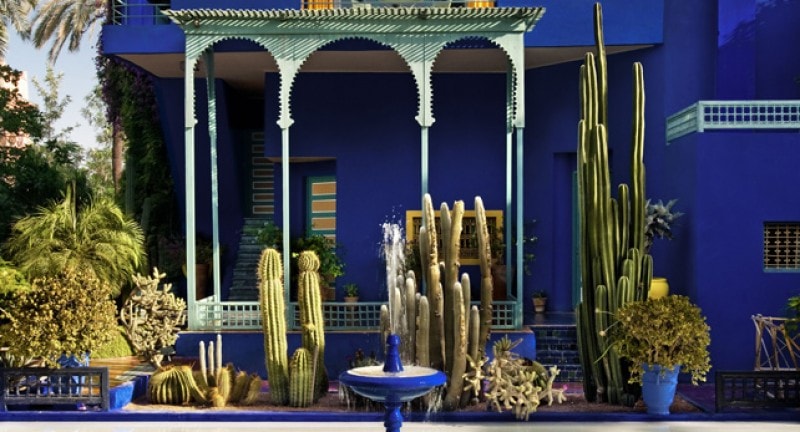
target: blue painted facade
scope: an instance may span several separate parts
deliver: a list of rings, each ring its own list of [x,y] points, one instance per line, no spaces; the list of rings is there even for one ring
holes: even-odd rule
[[[795,132],[753,131],[700,133],[686,136],[666,145],[665,117],[701,99],[796,99],[799,95],[800,57],[792,54],[800,38],[800,2],[785,0],[611,0],[603,2],[606,42],[610,46],[643,45],[637,50],[609,56],[611,163],[615,182],[627,182],[630,120],[631,62],[642,61],[645,71],[647,196],[655,200],[679,199],[676,209],[686,214],[676,225],[673,242],[657,241],[653,250],[656,275],[668,277],[672,292],[688,295],[703,308],[712,329],[712,365],[721,370],[753,368],[753,314],[781,316],[787,297],[798,294],[798,273],[765,273],[762,262],[762,231],[764,221],[800,221],[800,201],[792,190],[800,181],[800,136]],[[347,273],[340,281],[359,283],[363,300],[385,300],[383,265],[379,256],[380,224],[388,220],[404,221],[405,210],[420,208],[420,151],[415,88],[410,73],[309,73],[298,76],[292,95],[294,124],[291,129],[291,156],[333,158],[325,163],[292,164],[292,225],[298,235],[304,226],[302,178],[308,175],[336,175],[338,186],[337,238],[346,252]],[[536,219],[533,232],[540,240],[531,250],[537,256],[524,283],[526,309],[534,289],[550,293],[550,310],[567,311],[572,308],[572,200],[578,112],[578,60],[526,70],[525,219]],[[488,210],[505,207],[504,74],[434,74],[434,124],[430,132],[430,191],[436,203],[464,199],[471,210],[473,196],[482,196]],[[217,85],[219,124],[220,220],[222,242],[228,246],[223,285],[225,291],[245,210],[244,183],[241,177],[242,137],[252,131],[264,131],[266,156],[280,157],[280,130],[277,125],[277,74],[264,74],[265,93],[254,99],[220,80]],[[543,0],[532,3],[548,8],[543,18],[525,40],[529,47],[592,46],[592,0]],[[108,55],[183,52],[183,36],[177,26],[141,23],[104,27],[103,46]],[[159,104],[178,193],[183,188],[183,79],[156,78]],[[198,127],[197,145],[198,227],[210,234],[210,201],[207,132]],[[215,1],[175,0],[173,8],[216,7]],[[263,2],[270,7],[297,8],[298,1]],[[205,99],[205,81],[197,80],[197,101]],[[251,1],[226,2],[226,7],[255,7]],[[529,0],[499,2],[501,6],[532,5]],[[198,103],[198,124],[205,124],[204,103]],[[219,49],[242,49],[242,43],[226,42]],[[276,185],[276,206],[280,203],[280,187]]]

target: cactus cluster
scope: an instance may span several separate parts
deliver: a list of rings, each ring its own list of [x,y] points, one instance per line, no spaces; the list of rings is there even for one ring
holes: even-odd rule
[[[302,347],[295,351],[290,362],[288,357],[286,337],[284,290],[282,281],[283,269],[280,254],[275,249],[267,248],[262,253],[258,268],[260,301],[264,334],[265,361],[270,387],[271,401],[278,405],[289,405],[295,407],[308,407],[325,394],[328,386],[328,380],[324,365],[324,350],[325,346],[324,327],[319,281],[319,259],[314,251],[303,251],[298,258],[298,266],[300,271],[298,279],[298,302],[300,310],[300,322],[302,330]]]
[[[447,410],[455,410],[469,402],[469,398],[464,389],[464,377],[471,369],[468,357],[483,358],[489,335],[492,312],[492,282],[490,270],[490,245],[484,207],[480,197],[475,198],[478,240],[481,265],[481,308],[471,307],[471,290],[469,276],[465,273],[459,277],[460,261],[460,242],[464,209],[463,201],[455,202],[451,211],[446,203],[441,205],[440,220],[442,243],[441,257],[438,246],[438,236],[435,226],[435,213],[430,195],[423,196],[423,220],[419,235],[420,255],[427,294],[418,294],[413,271],[406,274],[395,274],[388,264],[390,252],[386,250],[387,264],[387,283],[393,288],[390,292],[391,310],[400,317],[389,317],[389,308],[383,307],[381,320],[384,337],[389,331],[389,323],[397,323],[395,331],[404,339],[402,358],[418,365],[440,369],[447,374],[447,388],[442,406]]]
[[[144,276],[137,274],[132,278],[136,287],[120,309],[120,320],[124,326],[128,337],[137,354],[142,356],[156,367],[160,367],[163,359],[162,348],[173,346],[177,339],[179,331],[186,321],[186,304],[184,300],[174,295],[171,291],[171,284],[165,284],[159,289],[162,280],[166,275],[154,267],[152,276]]]
[[[251,405],[257,400],[261,389],[261,378],[256,374],[248,374],[243,371],[236,372],[232,364],[222,366],[222,337],[218,334],[216,344],[210,341],[207,350],[203,341],[199,342],[199,370],[193,371],[189,365],[169,365],[158,368],[151,377],[148,386],[148,393],[151,403],[161,404],[184,405],[194,403],[216,407],[223,407],[230,403],[242,405]]]
[[[545,401],[550,405],[554,402],[560,403],[565,400],[564,389],[554,389],[553,384],[560,371],[554,366],[548,369],[537,362],[528,363],[512,351],[522,340],[513,342],[506,336],[494,343],[493,349],[494,359],[484,368],[485,358],[475,363],[471,357],[472,371],[465,375],[468,390],[477,398],[485,380],[488,384],[485,395],[488,402],[496,411],[512,410],[518,419],[527,420],[530,414],[537,411],[538,406]]]
[[[619,185],[617,199],[611,197],[610,174],[608,157],[607,106],[607,77],[605,49],[603,39],[601,6],[595,4],[594,25],[597,54],[587,53],[580,72],[581,92],[581,117],[578,136],[578,176],[580,231],[580,256],[582,283],[582,297],[577,309],[580,354],[584,375],[584,391],[587,400],[607,401],[613,403],[629,403],[632,399],[631,389],[626,387],[627,371],[613,350],[609,350],[610,342],[605,335],[611,319],[619,307],[626,303],[647,298],[652,272],[652,258],[644,253],[645,175],[643,160],[644,140],[644,89],[642,65],[634,63],[633,107],[633,127],[631,149],[631,187],[625,184]]]

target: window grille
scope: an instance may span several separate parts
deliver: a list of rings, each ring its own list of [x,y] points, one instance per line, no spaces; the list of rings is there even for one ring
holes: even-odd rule
[[[475,265],[479,264],[479,253],[477,239],[477,222],[474,210],[465,210],[462,222],[462,230],[460,242],[460,263],[464,265]],[[486,217],[487,229],[490,240],[494,243],[502,241],[503,217],[503,210],[486,210]],[[422,224],[422,212],[418,210],[410,210],[406,212],[406,230],[407,242],[411,243],[415,242],[419,235],[420,228]],[[435,211],[435,224],[437,232],[441,233],[440,215],[440,211]],[[442,235],[437,235],[437,247],[442,251]],[[494,250],[494,245],[491,253],[498,255],[504,251]]]
[[[800,222],[766,222],[764,226],[764,269],[769,270],[800,270]]]

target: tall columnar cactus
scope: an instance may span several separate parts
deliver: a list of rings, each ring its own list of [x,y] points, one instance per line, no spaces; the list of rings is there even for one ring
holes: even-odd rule
[[[430,309],[430,330],[429,345],[430,349],[429,360],[432,367],[443,369],[444,365],[444,345],[442,341],[444,330],[444,306],[439,262],[437,233],[435,227],[435,214],[430,194],[425,194],[423,198],[423,225],[420,230],[420,245],[421,249],[420,254],[422,260]]]
[[[264,333],[265,362],[270,384],[270,391],[271,399],[275,404],[284,405],[288,403],[288,366],[285,312],[283,277],[283,271],[280,254],[277,250],[269,248],[263,251],[260,260],[258,269],[261,313]]]
[[[312,251],[302,251],[298,258],[299,277],[298,282],[298,303],[300,311],[300,324],[302,328],[302,345],[310,353],[316,353],[313,363],[316,373],[314,379],[315,388],[313,393],[316,399],[321,398],[327,391],[328,383],[327,373],[324,367],[325,337],[324,332],[324,322],[319,284],[319,276],[318,272],[320,264],[318,256]]]
[[[578,138],[578,178],[581,252],[582,298],[577,310],[580,354],[584,373],[584,390],[587,400],[606,400],[612,403],[629,403],[626,371],[614,351],[609,349],[610,342],[605,334],[616,310],[626,302],[646,298],[652,272],[652,259],[644,254],[645,174],[643,162],[644,136],[644,84],[641,64],[634,63],[633,124],[631,148],[631,193],[626,183],[618,186],[618,199],[612,198],[608,157],[607,106],[607,78],[605,48],[603,41],[601,6],[596,3],[594,21],[597,55],[587,53],[580,72],[581,110]]]
[[[489,262],[491,254],[483,204],[479,196],[475,199],[478,234],[479,255],[482,263],[481,270],[481,309],[472,313],[469,276],[463,275],[459,283],[460,245],[464,204],[460,200],[455,203],[452,211],[443,203],[440,214],[442,243],[441,257],[437,245],[437,233],[434,223],[435,219],[431,197],[426,194],[423,199],[423,224],[420,230],[420,251],[427,289],[427,296],[421,296],[418,304],[416,354],[418,364],[443,369],[448,377],[448,391],[445,397],[444,408],[453,410],[470,399],[463,396],[463,378],[470,365],[467,356],[467,352],[473,352],[472,358],[476,360],[484,356],[492,318],[492,284]],[[430,331],[423,330],[430,325]]]
[[[485,210],[481,197],[475,197],[475,203],[477,238],[479,256],[481,280],[480,300],[481,304],[478,343],[478,358],[474,358],[475,362],[486,354],[486,345],[488,342],[492,319],[493,280],[491,274],[491,259],[492,255]]]

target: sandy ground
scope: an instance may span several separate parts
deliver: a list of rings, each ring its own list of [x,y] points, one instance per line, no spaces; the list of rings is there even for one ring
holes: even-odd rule
[[[309,411],[340,412],[362,411],[366,408],[348,408],[346,404],[337,393],[330,393],[310,408],[295,408],[275,405],[270,402],[268,393],[262,393],[259,399],[255,404],[247,406],[230,405],[223,408],[217,408],[193,405],[187,406],[162,405],[150,404],[146,397],[141,398],[127,405],[123,409],[127,411],[164,411],[189,412],[223,410],[228,411],[251,411],[255,412],[268,411],[290,412],[295,411],[305,412]],[[645,412],[646,408],[641,401],[633,407],[587,402],[584,398],[582,392],[568,391],[567,400],[561,404],[553,403],[550,407],[545,404],[539,406],[539,412],[613,413],[624,413]],[[673,413],[686,413],[701,412],[701,410],[685,400],[680,395],[676,395],[670,410]],[[488,409],[486,403],[480,403],[462,409],[468,411],[484,411]],[[382,411],[382,406],[376,404],[373,408],[377,411]]]

